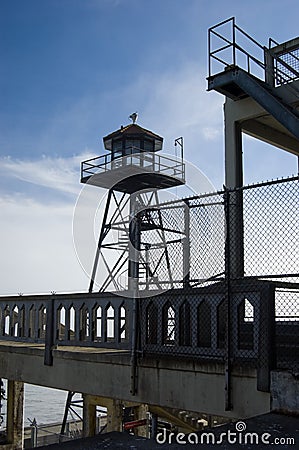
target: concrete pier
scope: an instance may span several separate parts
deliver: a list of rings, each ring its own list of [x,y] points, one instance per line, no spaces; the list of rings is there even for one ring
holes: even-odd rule
[[[8,382],[7,405],[7,444],[3,447],[7,450],[22,450],[24,441],[23,428],[23,419],[24,397],[24,383],[21,381],[16,381],[9,379]]]

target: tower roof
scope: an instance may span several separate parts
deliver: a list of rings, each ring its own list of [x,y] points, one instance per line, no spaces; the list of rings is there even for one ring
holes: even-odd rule
[[[141,139],[141,138],[150,140],[155,142],[155,149],[159,151],[162,147],[163,139],[164,138],[138,125],[133,123],[126,126],[123,126],[119,129],[111,133],[103,138],[104,145],[107,150],[112,150],[112,140],[124,138],[128,138],[130,139],[134,138]]]

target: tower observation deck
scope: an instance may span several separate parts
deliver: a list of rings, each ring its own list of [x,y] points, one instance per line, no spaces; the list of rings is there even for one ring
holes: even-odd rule
[[[158,152],[162,150],[163,138],[152,132],[134,123],[129,125],[125,126],[103,138],[104,146],[108,153],[101,156],[84,161],[81,166],[81,182],[108,189],[114,188],[114,190],[130,194],[134,192],[146,189],[162,189],[180,185],[185,183],[185,169],[182,153],[179,158],[159,155]]]

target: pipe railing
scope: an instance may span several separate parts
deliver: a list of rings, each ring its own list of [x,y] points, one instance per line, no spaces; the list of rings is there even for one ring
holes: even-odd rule
[[[118,157],[113,157],[111,153],[92,158],[81,163],[81,178],[89,177],[96,174],[118,169],[125,166],[134,166],[146,171],[151,171],[157,173],[166,174],[170,176],[185,181],[185,166],[182,160],[178,158],[171,158],[171,157],[149,152],[142,152],[139,148],[133,147],[128,149],[127,148],[128,154]]]
[[[264,80],[266,81],[273,78],[275,85],[286,84],[299,79],[298,66],[298,57],[299,41],[298,48],[286,49],[282,51],[276,52],[274,48],[270,46],[274,43],[279,46],[272,38],[269,42],[269,48],[263,46],[237,25],[236,25],[234,16],[208,29],[208,51],[209,55],[208,72],[210,78],[222,70],[213,71],[213,61],[219,63],[225,69],[234,66],[241,67],[249,73],[260,78],[260,69],[264,74]],[[217,40],[217,45],[213,45],[213,39]],[[251,51],[246,50],[245,47],[250,47]],[[252,64],[256,67],[254,70]]]

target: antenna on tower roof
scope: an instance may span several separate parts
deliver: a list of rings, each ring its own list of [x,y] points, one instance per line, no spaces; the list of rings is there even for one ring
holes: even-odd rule
[[[132,113],[129,117],[129,119],[131,119],[134,125],[136,122],[138,117],[138,113],[136,112]]]

